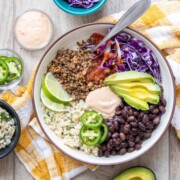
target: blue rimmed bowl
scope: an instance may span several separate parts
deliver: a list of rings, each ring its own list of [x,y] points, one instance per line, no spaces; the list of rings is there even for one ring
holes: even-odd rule
[[[107,0],[102,0],[96,3],[90,8],[89,9],[83,8],[79,8],[75,7],[77,8],[70,6],[70,4],[65,0],[53,0],[56,5],[62,10],[67,13],[70,14],[77,16],[82,16],[89,15],[93,13],[98,11],[99,10],[103,7]]]

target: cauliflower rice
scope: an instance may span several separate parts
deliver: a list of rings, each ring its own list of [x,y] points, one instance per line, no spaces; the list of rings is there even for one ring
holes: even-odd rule
[[[88,109],[86,103],[82,100],[78,101],[80,102],[72,102],[67,108],[67,112],[54,112],[46,108],[42,105],[44,112],[45,110],[44,120],[45,122],[56,135],[61,139],[62,139],[64,144],[74,149],[83,151],[84,152],[87,154],[92,154],[97,156],[98,152],[98,148],[96,147],[90,146],[92,147],[84,145],[83,143],[79,136],[81,127],[82,127],[82,122],[81,124],[80,118],[84,112]]]
[[[0,107],[0,149],[2,149],[9,145],[11,142],[11,140],[13,136],[15,131],[15,127],[14,120],[6,110]]]

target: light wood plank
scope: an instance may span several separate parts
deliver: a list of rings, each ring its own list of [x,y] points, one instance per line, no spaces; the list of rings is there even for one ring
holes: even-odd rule
[[[150,150],[142,156],[140,158],[140,164],[141,166],[145,166],[151,169],[155,172],[156,175],[158,180],[169,180],[169,132],[168,130],[165,134],[155,146]]]
[[[18,160],[17,156],[15,156],[15,161],[14,170],[15,168],[14,176],[14,180],[33,180],[32,176],[31,176],[22,163],[20,163],[19,158]]]
[[[12,0],[8,0],[4,1],[0,1],[0,23],[1,21],[0,30],[0,48],[9,48],[13,49],[13,38],[12,34],[13,18],[13,12],[14,14],[13,8],[13,4]],[[12,180],[14,175],[14,153],[12,152],[9,156],[1,160],[0,161],[0,179],[3,180]],[[6,20],[4,14],[6,14]]]
[[[170,130],[170,142],[169,146],[170,152],[170,179],[173,180],[179,180],[180,178],[180,173],[179,169],[180,165],[180,141],[177,137],[176,134],[175,129],[171,127]]]

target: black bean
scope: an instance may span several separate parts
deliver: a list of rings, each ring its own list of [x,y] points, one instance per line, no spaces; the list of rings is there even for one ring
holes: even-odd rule
[[[140,139],[143,140],[144,136],[144,132],[140,132],[139,135]]]
[[[105,151],[104,155],[105,157],[109,157],[110,155],[109,151]]]
[[[166,103],[167,104],[165,99],[162,97],[161,98],[160,102],[162,106],[166,107]]]
[[[124,155],[127,151],[126,148],[122,148],[119,152],[120,155]]]
[[[151,113],[156,107],[155,105],[150,105],[149,109]]]
[[[151,120],[155,117],[154,116],[153,114],[149,114],[149,120]]]
[[[129,106],[125,106],[124,109],[127,113],[130,109],[130,107]]]
[[[112,134],[112,138],[118,138],[119,137],[119,133],[115,132],[117,133]]]
[[[119,145],[121,143],[121,139],[119,138],[117,138],[115,142],[116,145]]]
[[[146,132],[148,133],[152,133],[153,130],[151,129],[147,129]]]
[[[146,114],[145,113],[142,120],[144,124],[147,123],[147,122],[149,119],[148,115]]]
[[[153,114],[153,118],[155,118],[157,115],[158,114]]]
[[[127,112],[124,110],[122,110],[122,114],[123,118],[125,118],[126,120],[127,116]]]
[[[156,108],[151,112],[154,114],[155,114],[159,113],[159,109],[157,108]]]
[[[160,123],[160,117],[158,116],[154,118],[153,123],[154,124],[156,125]]]
[[[139,129],[135,128],[130,129],[133,131],[131,132],[138,132],[138,130]]]
[[[110,127],[112,124],[111,120],[110,122],[106,122],[106,125]]]
[[[134,147],[135,144],[136,143],[129,140],[128,143],[129,147]]]
[[[119,116],[116,115],[114,116],[112,121],[118,121],[119,117]]]
[[[140,141],[140,137],[138,136],[136,136],[135,141],[136,143]]]
[[[116,146],[115,148],[116,150],[120,150],[120,146]]]
[[[159,106],[159,109],[161,113],[165,113],[165,107],[161,106]]]
[[[113,145],[109,142],[108,141],[107,148],[107,149],[111,150],[113,147]]]
[[[114,130],[114,126],[110,126],[109,129],[110,132],[113,133],[114,133],[115,129]]]
[[[127,127],[125,128],[130,129],[131,126],[128,124],[127,124],[123,127]]]
[[[122,114],[122,111],[120,110],[118,110],[114,113],[118,116]]]
[[[130,135],[129,138],[130,141],[135,141],[135,139],[133,135]]]
[[[129,122],[131,122],[135,120],[135,117],[133,116],[129,116],[127,120]]]
[[[134,151],[134,150],[133,146],[132,148],[128,148],[128,153],[130,153]]]
[[[144,114],[144,112],[141,112],[138,117],[138,120],[141,120],[143,118]]]
[[[125,123],[125,119],[124,119],[121,117],[119,117],[118,120],[119,123],[124,124]]]
[[[129,116],[132,116],[134,114],[133,110],[130,110],[128,113]]]
[[[112,140],[114,144],[116,142],[116,138],[114,138]]]
[[[124,124],[121,124],[120,127],[120,132],[122,132],[124,127]]]
[[[135,144],[135,149],[137,150],[141,149],[141,144],[137,143],[139,144]]]
[[[146,110],[147,111],[142,111],[145,113],[143,114],[148,114],[150,112]]]
[[[129,138],[130,134],[127,134],[126,137],[127,141]],[[130,132],[131,132],[131,131],[130,130]]]
[[[137,132],[130,131],[130,133],[131,135],[136,136],[138,134],[138,130]]]
[[[125,108],[124,107],[124,104],[126,103],[122,102],[119,107],[121,109]]]
[[[133,115],[136,117],[138,117],[139,113],[138,111],[134,111]]]
[[[108,150],[106,149],[108,148],[104,145],[100,148],[104,151]]]
[[[111,133],[109,131],[108,134],[108,138],[107,138],[108,140],[111,136]]]
[[[115,156],[116,155],[116,151],[113,151],[112,150],[111,155]]]
[[[146,128],[142,122],[139,122],[138,125],[139,129],[143,131],[147,130],[146,129]]]
[[[128,146],[127,142],[122,142],[121,145],[122,148],[126,148]]]
[[[121,110],[122,108],[123,107],[120,106],[116,107],[115,112]]]
[[[128,132],[129,134],[130,129],[126,124],[123,128],[123,133],[127,134]]]
[[[149,139],[151,137],[151,133],[145,133],[144,135],[144,139]]]
[[[118,121],[114,121],[114,126],[115,130],[118,130],[119,129],[119,125]]]
[[[148,121],[146,124],[146,128],[149,129],[154,129],[154,124],[152,122]]]
[[[130,123],[132,127],[137,127],[138,126],[137,122],[133,121],[135,122],[132,122]]]
[[[98,155],[100,157],[104,156],[103,155],[103,151],[100,149],[99,148]]]
[[[126,138],[126,135],[125,134],[121,132],[119,135],[120,138],[123,142]]]
[[[113,139],[110,139],[109,142],[112,146],[113,144]]]
[[[104,119],[104,121],[107,125],[107,122],[109,122],[109,119]]]

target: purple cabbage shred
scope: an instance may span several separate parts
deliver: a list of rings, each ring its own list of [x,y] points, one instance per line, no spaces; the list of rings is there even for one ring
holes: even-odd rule
[[[120,72],[132,70],[135,70],[139,72],[144,72],[148,73],[153,76],[156,80],[157,83],[161,83],[161,78],[159,65],[156,57],[152,50],[144,44],[144,42],[133,37],[129,34],[125,32],[121,32],[111,39],[112,42],[110,47],[108,43],[104,44],[98,48],[97,52],[99,53],[95,55],[94,60],[98,59],[102,59],[102,66],[111,69],[116,69],[116,72]],[[111,55],[108,59],[107,57],[105,62],[104,63],[104,58],[105,52],[107,56],[107,51],[110,51]],[[113,53],[114,54],[113,58],[111,58]]]
[[[96,3],[102,0],[65,0],[69,3],[70,3],[71,6],[81,8],[86,8],[86,9],[90,8]]]

